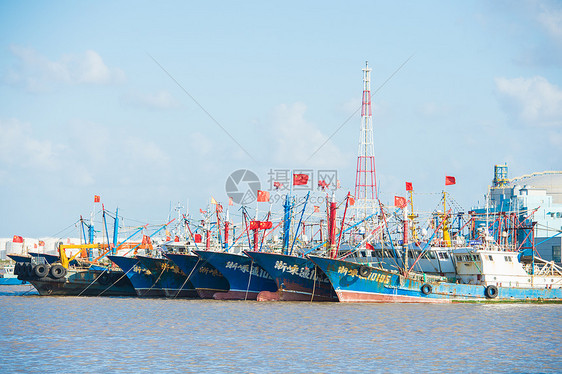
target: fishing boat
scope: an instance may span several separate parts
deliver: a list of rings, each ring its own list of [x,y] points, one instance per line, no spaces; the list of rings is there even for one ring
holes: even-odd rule
[[[20,262],[16,263],[14,273],[18,275],[18,279],[31,283],[37,290],[41,296],[136,296],[134,289],[128,278],[121,271],[110,269],[87,267],[66,267],[60,263],[49,264],[45,262]]]
[[[25,284],[26,282],[18,279],[14,272],[15,265],[5,265],[4,267],[0,269],[0,285],[18,285]]]
[[[558,301],[562,300],[562,269],[551,262],[547,262],[537,259],[531,264],[524,264],[519,261],[517,252],[503,250],[499,248],[467,247],[453,250],[457,274],[456,278],[451,278],[406,271],[399,272],[336,259],[313,256],[308,256],[327,275],[341,302],[412,302],[435,303],[462,301],[528,301],[535,300]]]
[[[274,279],[278,290],[274,292],[268,291],[263,291],[258,295],[258,300],[265,301],[338,301],[336,293],[325,274],[316,267],[314,263],[307,258],[284,254],[261,252],[254,252],[246,251],[245,253],[250,257]]]
[[[277,285],[270,275],[251,258],[246,255],[223,252],[195,250],[195,254],[218,270],[227,280],[229,284],[229,290],[225,292],[218,292],[214,293],[213,298],[223,300],[256,300],[259,293],[263,291],[274,292],[277,290]]]
[[[182,271],[194,288],[200,298],[207,299],[213,298],[214,294],[218,292],[225,293],[229,291],[230,287],[227,279],[215,268],[208,262],[196,255],[184,253],[172,253],[168,252],[163,255],[173,262]]]
[[[156,277],[147,268],[143,266],[139,259],[132,257],[112,255],[106,256],[123,271],[129,279],[139,297],[165,297],[166,295],[163,289],[157,286]]]
[[[137,255],[136,258],[144,268],[149,271],[153,280],[149,286],[150,280],[142,285],[149,287],[137,290],[137,293],[146,293],[150,294],[154,289],[159,290],[164,293],[164,296],[171,298],[196,298],[198,295],[193,285],[182,270],[172,261],[165,257],[160,258],[149,256],[143,256]]]

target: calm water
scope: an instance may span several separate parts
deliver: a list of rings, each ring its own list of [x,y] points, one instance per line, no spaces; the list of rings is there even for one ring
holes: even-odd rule
[[[251,373],[358,372],[495,372],[562,372],[560,362],[562,305],[505,304],[501,305],[439,305],[304,303],[278,303],[120,298],[42,297],[28,292],[29,286],[0,286],[0,372],[137,372],[142,371]]]

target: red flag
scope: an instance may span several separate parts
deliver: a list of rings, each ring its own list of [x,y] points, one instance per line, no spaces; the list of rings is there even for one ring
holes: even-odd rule
[[[229,204],[228,202],[229,206],[233,206],[233,201],[232,197],[229,197]]]
[[[40,240],[39,242],[39,246],[45,246],[45,242]]]
[[[13,242],[16,243],[23,243],[23,237],[15,235],[13,237]]]
[[[179,242],[180,240],[181,239],[177,236],[174,237],[174,242]]]
[[[456,184],[456,182],[455,177],[451,176],[446,176],[445,183],[445,185],[452,185]]]
[[[260,227],[260,221],[250,221],[250,230],[258,230]]]
[[[260,202],[268,202],[270,197],[270,195],[268,191],[257,190],[257,201]]]
[[[99,203],[101,200],[100,196],[96,195],[94,197],[94,203]]]
[[[355,204],[355,200],[354,198],[350,196],[349,199],[349,205],[352,206]]]
[[[305,174],[294,174],[293,177],[293,185],[305,185],[308,183],[309,175]]]
[[[282,183],[275,181],[273,184],[276,189],[279,189],[282,185]]]
[[[320,207],[318,206],[314,206],[314,213],[318,213],[320,211]]]
[[[200,234],[194,234],[194,242],[197,243],[201,243],[202,241],[202,235]]]
[[[366,249],[370,250],[374,250],[374,246],[372,244],[368,243],[366,243]]]
[[[318,187],[325,189],[327,189],[329,185],[329,184],[322,180],[323,181],[318,181]]]
[[[35,242],[34,244],[34,248],[36,249],[37,248],[37,244]]]
[[[395,206],[402,209],[406,207],[407,203],[407,202],[406,198],[398,196],[395,196],[394,199],[395,203],[394,201]]]
[[[271,229],[272,227],[272,222],[270,221],[262,221],[260,222],[259,223],[259,229],[265,230],[266,229]]]
[[[411,182],[406,182],[406,191],[413,191],[413,187]]]

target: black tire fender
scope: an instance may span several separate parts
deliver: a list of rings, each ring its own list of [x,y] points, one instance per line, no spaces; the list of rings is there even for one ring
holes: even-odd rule
[[[49,265],[43,264],[39,264],[34,267],[34,273],[38,278],[42,278],[48,275],[49,273],[50,268]]]
[[[362,265],[359,269],[359,275],[363,277],[368,277],[370,273],[370,268],[368,266]]]
[[[20,273],[21,268],[21,264],[20,262],[16,262],[15,266],[14,267],[14,275],[19,275]]]
[[[493,285],[488,285],[485,289],[485,294],[486,298],[491,299],[495,298],[497,297],[499,292],[497,287]]]
[[[422,285],[421,289],[420,290],[424,295],[428,295],[432,293],[432,287],[431,285],[426,283],[427,284]]]
[[[59,279],[63,277],[67,274],[67,270],[63,266],[59,264],[56,264],[52,266],[50,270],[50,274],[53,279]]]

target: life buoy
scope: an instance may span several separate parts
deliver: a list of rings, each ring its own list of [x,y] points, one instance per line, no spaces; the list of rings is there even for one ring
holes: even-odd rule
[[[50,270],[48,265],[43,264],[39,264],[34,267],[34,273],[38,278],[42,278],[48,275]]]
[[[432,293],[432,286],[429,284],[425,284],[421,286],[421,291],[424,295],[428,295]]]
[[[498,291],[497,287],[493,285],[490,285],[485,288],[485,296],[490,299],[496,298],[498,295]]]
[[[59,279],[65,276],[67,272],[66,268],[59,264],[56,264],[51,267],[50,272],[51,277],[55,279]]]
[[[370,273],[370,268],[368,266],[362,265],[359,269],[359,275],[363,277],[367,277]]]

